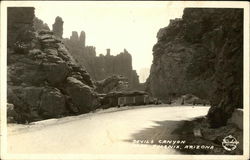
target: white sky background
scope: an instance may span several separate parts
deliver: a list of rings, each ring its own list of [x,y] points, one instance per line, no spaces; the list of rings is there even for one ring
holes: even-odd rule
[[[157,41],[156,36],[159,29],[167,26],[170,19],[179,18],[182,16],[183,8],[175,7],[167,2],[112,2],[76,2],[67,3],[61,2],[41,2],[35,5],[35,13],[37,17],[47,23],[51,29],[57,15],[63,18],[64,23],[63,38],[70,37],[72,31],[78,31],[78,35],[83,30],[86,34],[86,45],[95,46],[96,48],[97,56],[101,53],[106,54],[106,49],[111,48],[111,54],[114,55],[119,54],[125,47],[132,56],[133,69],[137,69],[138,75],[143,68],[148,68],[148,72],[153,61],[152,48]]]

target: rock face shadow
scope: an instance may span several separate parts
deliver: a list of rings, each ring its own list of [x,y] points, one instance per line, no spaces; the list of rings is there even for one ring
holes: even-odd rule
[[[194,130],[197,130],[200,126],[196,124],[204,122],[204,118],[196,118],[196,119],[177,121],[168,120],[166,121],[154,121],[157,125],[152,127],[143,129],[136,133],[132,134],[130,139],[124,141],[131,143],[138,144],[150,145],[167,149],[173,149],[181,154],[191,154],[200,155],[204,154],[215,155],[243,155],[242,146],[242,131],[238,130],[229,131],[223,128],[217,129],[217,132],[220,132],[221,134],[214,135],[214,138],[209,139],[207,135],[208,131],[204,131],[204,136],[203,133],[204,128],[201,128],[201,137],[194,136]],[[219,130],[226,130],[226,132],[235,136],[240,142],[235,150],[231,151],[225,150],[222,146],[222,140],[225,136],[224,135],[226,134]],[[215,133],[214,129],[208,129],[209,131]]]

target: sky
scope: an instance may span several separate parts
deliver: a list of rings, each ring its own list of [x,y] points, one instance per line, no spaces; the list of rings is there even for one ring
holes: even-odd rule
[[[95,46],[97,54],[106,54],[106,49],[111,48],[111,54],[114,55],[118,54],[126,48],[128,52],[132,55],[132,61],[133,69],[137,70],[137,74],[143,74],[140,79],[141,82],[145,81],[147,73],[143,72],[149,72],[153,59],[152,50],[153,46],[157,41],[156,35],[160,28],[166,27],[169,23],[170,19],[180,18],[183,12],[183,8],[179,7],[178,8],[166,2],[139,2],[141,1],[133,2],[134,1],[126,2],[96,2],[66,3],[52,3],[48,2],[40,4],[39,3],[35,5],[35,13],[37,17],[45,22],[51,28],[57,16],[61,16],[64,22],[63,31],[63,38],[69,38],[73,30],[79,33],[84,30],[86,34],[86,45],[91,46]]]

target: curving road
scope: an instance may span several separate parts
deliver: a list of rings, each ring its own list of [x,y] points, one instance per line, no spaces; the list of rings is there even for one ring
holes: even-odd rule
[[[96,112],[78,116],[47,120],[38,122],[31,125],[26,125],[8,124],[8,153],[20,153],[33,154],[42,153],[53,154],[57,153],[84,154],[180,154],[178,151],[170,148],[163,148],[152,145],[145,145],[146,140],[170,140],[174,135],[171,134],[174,129],[179,126],[182,120],[187,120],[199,116],[206,115],[209,107],[176,106],[153,105],[149,106],[131,107],[116,109],[112,108],[105,110],[96,111]]]

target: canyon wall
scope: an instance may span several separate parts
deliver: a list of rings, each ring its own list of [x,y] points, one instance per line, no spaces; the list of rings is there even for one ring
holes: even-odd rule
[[[238,107],[243,108],[243,10],[239,9],[185,8],[182,18],[171,20],[168,26],[159,30],[157,37],[158,41],[153,48],[153,63],[151,67],[150,75],[147,81],[147,89],[152,95],[161,99],[166,102],[173,97],[191,93],[202,98],[209,99],[212,106],[209,111],[208,118],[212,127],[218,127],[226,124],[227,119],[231,117],[234,108]]]
[[[66,46],[72,54],[75,59],[83,66],[84,66],[94,80],[102,80],[110,76],[116,75],[120,75],[126,77],[128,80],[129,88],[134,89],[138,89],[139,87],[139,79],[137,74],[135,70],[133,70],[132,65],[132,57],[131,55],[126,49],[118,55],[114,56],[110,54],[111,50],[107,49],[106,55],[101,54],[97,57],[96,54],[95,47],[91,46],[85,46],[85,39],[86,37],[84,32],[82,31],[79,37],[77,32],[73,31],[71,36],[69,39],[65,39],[64,41]]]
[[[78,65],[73,58],[64,45],[60,36],[63,32],[59,31],[59,35],[55,36],[53,32],[48,30],[44,30],[44,25],[40,22],[34,28],[34,22],[36,22],[33,7],[9,7],[7,20],[8,22],[8,27],[7,68],[7,102],[9,103],[8,107],[8,118],[12,117],[12,121],[22,123],[44,119],[84,113],[91,111],[98,107],[100,103],[97,94],[94,90],[95,86],[91,78],[86,70]],[[35,30],[39,28],[39,31]]]

